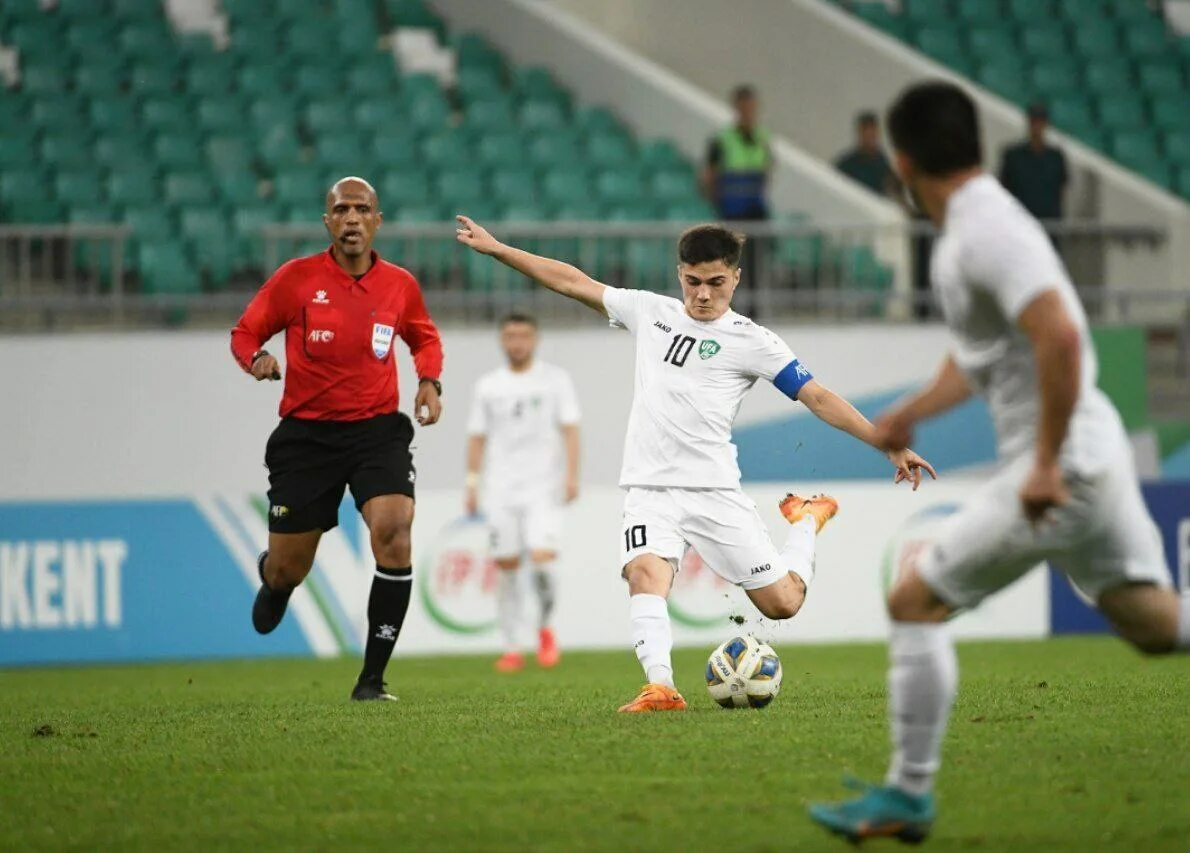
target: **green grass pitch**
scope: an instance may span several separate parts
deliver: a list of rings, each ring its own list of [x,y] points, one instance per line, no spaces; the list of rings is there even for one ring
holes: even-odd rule
[[[400,704],[348,703],[357,662],[343,660],[203,663],[0,672],[0,849],[391,848],[401,850],[843,850],[846,846],[807,821],[806,802],[839,795],[843,770],[876,780],[886,765],[883,646],[781,648],[785,671],[784,692],[769,709],[725,711],[712,704],[700,680],[706,651],[682,650],[676,656],[680,687],[692,704],[687,713],[627,716],[614,711],[640,684],[638,667],[630,652],[569,654],[557,671],[497,676],[488,658],[398,659],[389,670]],[[940,850],[1014,851],[1185,850],[1190,825],[1190,659],[1145,660],[1113,640],[1084,638],[1023,643],[974,643],[960,645],[961,687],[939,783],[940,818],[929,844]]]

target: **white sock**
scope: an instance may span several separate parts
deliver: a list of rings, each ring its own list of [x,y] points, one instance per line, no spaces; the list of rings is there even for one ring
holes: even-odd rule
[[[817,522],[813,517],[807,515],[791,527],[784,545],[780,552],[787,570],[797,574],[809,589],[815,570],[815,552],[817,529]]]
[[[888,710],[894,753],[885,783],[916,795],[928,793],[932,788],[934,776],[940,765],[941,746],[957,685],[957,659],[946,626],[942,624],[894,622],[891,631]]]
[[[1190,651],[1190,594],[1184,594],[1180,597],[1178,623],[1177,646],[1180,651]]]
[[[497,604],[498,620],[505,651],[510,652],[520,651],[518,639],[520,616],[520,598],[518,586],[519,570],[497,569],[498,579],[498,595]]]
[[[637,594],[630,597],[629,613],[632,625],[632,636],[635,649],[649,683],[663,684],[670,687],[674,686],[671,661],[672,635],[666,600],[661,596],[650,594]]]
[[[553,569],[553,560],[533,563],[533,572],[534,586],[538,596],[540,608],[540,617],[539,628],[544,629],[549,627],[556,599],[555,584]]]

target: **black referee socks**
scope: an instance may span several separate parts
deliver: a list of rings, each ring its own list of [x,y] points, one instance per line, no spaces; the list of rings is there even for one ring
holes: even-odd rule
[[[369,631],[366,644],[363,670],[359,679],[381,680],[398,638],[410,601],[412,586],[412,567],[390,568],[377,565],[368,602]]]

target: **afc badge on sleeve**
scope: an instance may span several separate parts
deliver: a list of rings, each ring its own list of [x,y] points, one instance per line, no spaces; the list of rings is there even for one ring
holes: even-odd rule
[[[394,326],[376,323],[373,325],[372,338],[372,345],[374,353],[377,359],[383,360],[388,354],[391,348],[394,332]]]

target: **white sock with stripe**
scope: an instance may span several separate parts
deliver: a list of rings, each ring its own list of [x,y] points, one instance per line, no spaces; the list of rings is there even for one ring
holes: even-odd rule
[[[634,647],[648,682],[674,687],[671,656],[673,641],[666,600],[656,594],[642,594],[631,595],[629,607]]]

